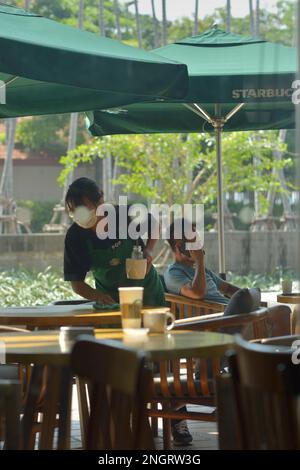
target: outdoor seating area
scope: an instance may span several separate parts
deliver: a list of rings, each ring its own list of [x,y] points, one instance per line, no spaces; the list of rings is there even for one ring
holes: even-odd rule
[[[190,420],[217,422],[222,429],[223,424],[217,414],[214,379],[222,380],[221,372],[226,351],[235,349],[236,338],[225,332],[234,330],[247,335],[247,341],[260,341],[269,345],[284,345],[287,355],[295,336],[286,336],[290,331],[281,330],[281,338],[272,338],[272,330],[276,319],[285,315],[289,322],[291,309],[281,304],[269,308],[263,307],[256,312],[227,317],[220,313],[195,316],[175,321],[173,332],[166,335],[153,334],[147,340],[124,335],[121,329],[121,314],[116,312],[107,313],[95,333],[97,339],[87,336],[77,343],[71,356],[72,342],[62,341],[60,331],[55,328],[53,321],[56,317],[56,328],[62,323],[70,325],[72,317],[82,335],[88,328],[83,325],[96,324],[87,313],[80,316],[70,310],[69,317],[50,314],[52,330],[42,330],[41,317],[37,315],[35,323],[33,313],[22,320],[29,323],[30,330],[6,326],[1,327],[0,338],[5,343],[7,363],[22,363],[21,367],[2,365],[0,371],[7,391],[4,396],[9,400],[14,397],[7,409],[11,410],[12,403],[19,403],[22,419],[18,424],[14,412],[6,414],[5,438],[9,449],[14,444],[16,449],[31,449],[37,446],[41,449],[69,449],[72,441],[72,425],[71,404],[72,392],[77,397],[81,431],[80,436],[82,448],[93,449],[129,449],[149,449],[153,447],[159,431],[157,419],[162,418],[161,428],[164,449],[170,448],[170,421],[179,417]],[[115,409],[113,403],[104,404],[109,397],[104,398],[100,384],[95,389],[85,384],[91,380],[105,380],[106,373],[109,380],[115,381],[110,387],[124,387],[123,393],[132,394],[131,399],[139,402],[137,411],[144,423],[142,432],[137,429],[126,430],[129,440],[126,444],[120,440],[129,424],[128,418],[130,413],[126,408],[129,397],[122,399],[115,398],[125,409]],[[114,420],[119,420],[124,413],[124,423],[118,430],[121,434],[112,442],[109,437],[109,411],[116,412]],[[184,412],[175,410],[182,403],[194,406]],[[125,367],[126,362],[118,360],[118,354],[125,357],[127,351],[130,365]],[[200,362],[200,377],[195,379],[195,363]],[[117,327],[108,329],[105,325],[116,321],[118,315]],[[14,434],[11,442],[11,420],[14,420]],[[94,318],[103,316],[103,313],[94,313]],[[98,379],[89,375],[97,371]],[[56,444],[54,438],[56,428],[58,433]],[[3,314],[0,322],[5,323],[6,319]],[[99,353],[93,352],[93,348],[99,348]],[[159,364],[158,369],[153,368],[154,364]],[[139,387],[133,391],[133,384]],[[141,442],[133,439],[146,439]],[[33,327],[40,329],[32,332]],[[219,437],[222,444],[222,433]]]
[[[9,0],[0,4],[0,231],[0,457],[13,465],[13,456],[22,455],[27,462],[80,464],[117,465],[201,463],[212,465],[215,454],[237,463],[235,451],[243,451],[242,459],[250,462],[256,450],[276,459],[280,451],[300,451],[300,357],[299,116],[299,56],[300,0],[245,1],[225,0],[134,0]]]

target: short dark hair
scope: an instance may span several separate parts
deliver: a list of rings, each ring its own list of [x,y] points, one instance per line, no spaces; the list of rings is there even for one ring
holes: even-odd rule
[[[91,202],[96,205],[101,197],[103,197],[103,191],[97,186],[96,182],[86,177],[82,177],[77,179],[69,186],[65,199],[65,204],[69,209],[71,205],[77,207],[83,204],[85,198]]]
[[[177,219],[172,222],[169,227],[169,233],[168,242],[173,252],[174,250],[175,252],[175,245],[177,240],[182,240],[182,242],[185,238],[184,234],[184,230],[185,224],[190,224],[190,222],[184,218],[180,218],[182,219]],[[175,237],[175,224],[177,229],[178,225],[180,228],[180,223],[181,225],[181,233],[182,235],[180,239],[176,238]],[[195,224],[193,222],[191,227],[195,228]]]

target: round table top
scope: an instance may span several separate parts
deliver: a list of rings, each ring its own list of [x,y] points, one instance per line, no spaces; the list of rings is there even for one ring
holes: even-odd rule
[[[294,304],[300,304],[300,293],[292,293],[288,294],[281,294],[277,295],[277,302],[281,303]]]
[[[209,357],[218,356],[234,345],[234,337],[230,335],[216,332],[175,331],[164,334],[149,334],[142,338],[137,339],[134,337],[124,335],[122,329],[102,329],[94,331],[97,339],[122,341],[131,348],[145,351],[151,360],[157,360],[170,359],[178,357],[185,357],[185,352],[196,356]],[[24,333],[4,333],[0,334],[0,351],[5,349],[6,357],[6,362],[10,363],[14,362],[24,364],[44,364],[67,365],[69,362],[70,354],[73,344],[59,340],[59,330],[51,331],[39,331]]]

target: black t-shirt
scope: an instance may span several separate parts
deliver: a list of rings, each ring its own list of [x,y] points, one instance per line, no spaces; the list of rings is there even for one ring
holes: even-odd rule
[[[90,243],[94,249],[99,250],[103,249],[104,250],[109,248],[118,240],[119,230],[119,224],[118,226],[119,219],[118,214],[119,208],[116,206],[117,215],[116,220],[116,238],[108,238],[101,240],[93,230],[83,228],[74,223],[71,226],[68,230],[65,238],[64,257],[64,277],[65,281],[84,281],[87,273],[91,270],[92,261],[90,258],[90,253],[88,249],[88,244]],[[148,229],[150,228],[150,224],[152,219],[150,215],[148,215]],[[132,219],[127,214],[127,228]],[[140,238],[139,243],[143,246],[142,240]]]

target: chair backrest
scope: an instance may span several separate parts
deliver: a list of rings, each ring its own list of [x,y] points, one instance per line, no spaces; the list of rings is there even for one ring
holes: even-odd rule
[[[21,403],[21,383],[17,380],[0,380],[0,426],[4,428],[3,434],[4,438],[4,450],[21,450],[21,429],[20,425]]]
[[[190,317],[198,315],[206,315],[224,311],[226,305],[200,300],[196,300],[190,299],[181,295],[177,295],[168,293],[165,293],[165,299],[170,305],[170,310],[174,315],[176,319],[190,318]]]
[[[289,367],[289,375],[292,362],[292,350],[288,348],[250,343],[238,336],[236,351],[229,356],[229,365],[234,387],[234,393],[241,436],[241,445],[244,450],[267,450],[300,449],[300,423],[299,408],[300,392],[293,387],[287,378],[287,374],[281,372]],[[299,366],[292,366],[295,374],[299,375]]]
[[[154,449],[154,445],[147,415],[147,405],[150,395],[151,373],[145,366],[145,355],[129,348],[117,341],[102,341],[92,340],[88,337],[77,342],[74,347],[71,357],[71,367],[75,375],[88,381],[89,387],[90,411],[87,433],[86,445],[87,449],[108,450],[139,450]]]

